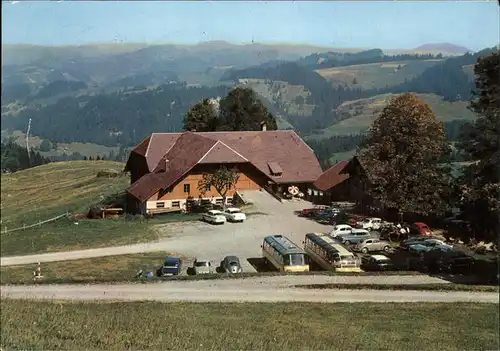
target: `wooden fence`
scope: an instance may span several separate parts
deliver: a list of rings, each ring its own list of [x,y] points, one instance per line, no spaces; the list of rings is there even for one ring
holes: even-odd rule
[[[56,221],[57,220],[64,217],[67,217],[71,214],[68,212],[65,213],[57,216],[40,222],[26,226],[27,225],[23,225],[23,227],[20,227],[12,229],[7,230],[6,226],[2,231],[3,234],[22,230],[24,230],[43,225],[44,224]]]

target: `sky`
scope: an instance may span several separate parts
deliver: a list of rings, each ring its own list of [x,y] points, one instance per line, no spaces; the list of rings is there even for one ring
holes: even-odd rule
[[[194,1],[188,2],[174,1],[156,2],[68,1],[23,1],[2,1],[2,44],[22,43],[54,46],[109,42],[122,43],[166,43],[193,44],[206,41],[221,40],[237,44],[256,42],[270,43],[306,44],[336,48],[360,48],[411,49],[426,43],[450,43],[463,46],[474,51],[499,44],[499,27],[500,7],[497,0],[476,2],[468,1],[352,1],[348,2],[326,1],[319,2],[305,1],[300,2],[270,1]]]

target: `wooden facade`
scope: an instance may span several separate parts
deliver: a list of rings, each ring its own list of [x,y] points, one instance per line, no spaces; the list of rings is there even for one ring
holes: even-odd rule
[[[369,196],[367,192],[371,184],[368,175],[357,157],[354,157],[344,169],[343,172],[349,174],[349,180],[347,184],[347,193],[350,200],[354,202],[363,209],[367,209],[369,207],[373,205],[373,199]]]
[[[221,203],[222,199],[221,195],[212,187],[202,192],[199,188],[199,183],[202,179],[204,173],[212,172],[221,165],[207,164],[200,164],[196,166],[172,186],[167,189],[161,189],[146,201],[146,205],[141,212],[155,212],[160,209],[174,209],[178,208],[182,209],[185,205],[188,198],[201,199],[208,199],[214,203]],[[231,199],[236,191],[245,190],[258,190],[264,188],[267,184],[267,177],[261,173],[250,164],[236,164],[234,165],[226,165],[226,167],[237,169],[239,174],[238,180],[234,187],[229,190],[226,195],[227,199]]]

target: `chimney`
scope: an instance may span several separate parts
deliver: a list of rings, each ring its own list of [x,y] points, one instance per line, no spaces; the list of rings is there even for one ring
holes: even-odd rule
[[[169,160],[167,159],[165,159],[165,172],[168,172],[169,170]]]
[[[261,129],[262,131],[266,131],[267,130],[267,126],[265,121],[262,121],[261,124]]]

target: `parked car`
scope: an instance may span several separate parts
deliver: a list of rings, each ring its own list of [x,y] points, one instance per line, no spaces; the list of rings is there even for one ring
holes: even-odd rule
[[[338,235],[345,234],[350,234],[353,229],[350,225],[342,224],[338,224],[340,225],[335,225],[330,233],[330,236],[335,237]]]
[[[370,238],[362,241],[356,245],[353,249],[353,251],[358,251],[364,253],[366,253],[374,251],[382,251],[389,252],[392,248],[391,244],[387,241],[380,240],[376,238]]]
[[[242,272],[242,268],[239,260],[238,257],[234,256],[226,256],[222,262],[221,261],[221,266],[225,273],[229,273],[233,274],[240,273]]]
[[[330,208],[330,209],[316,213],[311,217],[316,220],[318,223],[329,224],[332,222],[332,219],[339,215],[342,212],[337,209]]]
[[[223,224],[226,222],[226,218],[223,212],[219,210],[210,210],[209,212],[203,213],[202,218],[207,222],[214,224]]]
[[[444,226],[445,228],[451,224],[454,223],[458,223],[467,222],[466,219],[465,214],[463,213],[458,213],[454,215],[453,216],[445,218],[443,221]]]
[[[164,260],[162,267],[160,267],[157,271],[157,276],[177,275],[181,274],[182,270],[182,261],[180,258],[176,257],[166,257]]]
[[[337,213],[341,212],[340,209],[334,207],[330,207],[316,212],[313,212],[310,217],[314,218],[326,216],[330,216]]]
[[[354,227],[358,226],[363,220],[367,216],[355,215],[350,215],[350,217],[347,224],[348,224]]]
[[[357,244],[368,238],[376,238],[370,234],[367,230],[363,229],[353,229],[350,234],[345,235],[341,236],[341,242],[345,245]]]
[[[231,207],[226,209],[223,213],[226,218],[227,221],[232,222],[242,222],[246,220],[246,216],[239,208]]]
[[[309,208],[303,209],[299,212],[299,216],[304,217],[309,217],[313,214],[317,212],[323,211],[329,208],[329,206],[323,205],[317,205],[312,208]]]
[[[414,222],[410,227],[410,234],[413,235],[417,235],[428,236],[432,235],[432,232],[428,225],[422,222]]]
[[[382,222],[382,219],[380,218],[369,217],[362,220],[357,226],[358,227],[362,229],[373,230],[379,230],[381,226]]]
[[[343,224],[347,224],[349,220],[349,217],[347,213],[343,211],[339,211],[341,212],[334,213],[330,216],[328,224],[332,225]]]
[[[438,248],[437,249],[433,249],[425,253],[423,259],[428,268],[432,272],[444,272],[453,274],[470,272],[473,267],[474,263],[474,259],[463,252],[455,250],[444,251]]]
[[[411,252],[418,253],[422,253],[427,252],[435,248],[439,249],[443,251],[448,251],[453,249],[453,246],[447,244],[440,240],[434,239],[429,239],[416,244],[409,245],[408,250]]]
[[[404,240],[400,242],[399,248],[405,250],[407,250],[410,245],[413,245],[421,243],[427,240],[432,239],[440,240],[441,239],[435,236],[423,236],[417,235],[419,236],[414,236]]]
[[[362,256],[361,266],[362,270],[367,271],[377,271],[394,270],[395,268],[392,262],[387,256],[383,255],[372,255],[368,256]]]
[[[196,275],[201,274],[209,274],[213,273],[213,268],[211,263],[210,260],[200,259],[195,259],[194,263],[193,264],[193,270]]]

